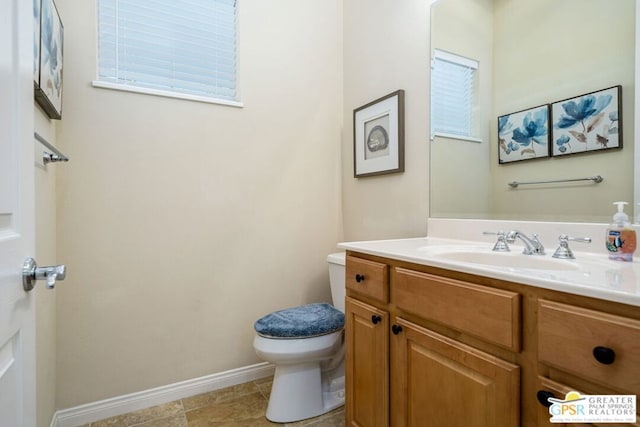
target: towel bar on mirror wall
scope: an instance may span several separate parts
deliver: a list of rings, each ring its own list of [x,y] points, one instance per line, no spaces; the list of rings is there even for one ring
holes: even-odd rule
[[[558,183],[565,182],[588,181],[592,181],[595,183],[600,183],[604,180],[602,176],[596,174],[596,176],[581,178],[567,179],[563,179],[540,181],[518,182],[517,181],[509,182],[508,185],[513,188],[517,188],[520,185],[541,184]]]
[[[54,153],[50,153],[46,151],[43,151],[43,160],[44,164],[55,162],[65,162],[69,161],[69,158],[61,152],[54,146],[39,134],[36,132],[34,132],[34,138],[41,143],[50,150]]]

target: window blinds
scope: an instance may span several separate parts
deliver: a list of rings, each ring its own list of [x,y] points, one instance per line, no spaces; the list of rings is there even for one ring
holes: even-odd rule
[[[232,101],[236,99],[236,0],[98,0],[98,80],[110,83]]]
[[[474,74],[478,67],[478,62],[470,59],[436,49],[433,56],[431,83],[431,124],[432,134],[438,133],[468,137],[472,137],[473,113]]]

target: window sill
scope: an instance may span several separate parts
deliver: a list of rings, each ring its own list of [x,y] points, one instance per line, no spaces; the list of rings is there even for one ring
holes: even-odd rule
[[[431,135],[431,141],[434,141],[436,137],[451,139],[461,140],[466,141],[477,143],[481,143],[484,141],[483,140],[479,138],[463,136],[459,135],[442,133],[437,132],[437,133]]]
[[[206,103],[222,105],[241,108],[243,107],[243,103],[236,101],[232,101],[185,94],[177,93],[166,91],[143,88],[119,84],[100,81],[93,81],[92,86],[97,88],[110,89],[136,93],[173,98]]]

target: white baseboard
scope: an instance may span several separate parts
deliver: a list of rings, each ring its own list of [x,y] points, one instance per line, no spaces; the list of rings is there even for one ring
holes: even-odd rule
[[[92,422],[119,415],[203,393],[255,380],[273,375],[275,366],[266,362],[256,364],[198,378],[108,399],[58,411],[53,415],[50,427],[77,427]]]

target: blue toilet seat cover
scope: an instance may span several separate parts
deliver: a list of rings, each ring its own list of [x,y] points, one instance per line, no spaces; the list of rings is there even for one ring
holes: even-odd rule
[[[257,320],[254,325],[255,331],[260,335],[269,338],[280,338],[284,339],[305,338],[324,335],[341,330],[344,326],[345,317],[343,313],[329,304],[323,303],[316,303],[290,308],[273,312]]]

